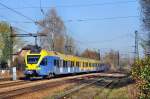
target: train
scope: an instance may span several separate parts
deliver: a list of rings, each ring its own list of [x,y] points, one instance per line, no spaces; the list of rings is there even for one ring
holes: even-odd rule
[[[39,51],[28,51],[25,57],[25,61],[26,67],[25,65],[25,70],[24,75],[25,73],[26,78],[36,77],[40,77],[44,78],[48,77],[52,77],[56,75],[71,74],[84,73],[97,72],[101,72],[108,71],[108,66],[104,65],[101,64],[100,60],[91,59],[87,58],[80,57],[78,56],[62,54],[58,52],[54,51],[48,51],[43,49]]]

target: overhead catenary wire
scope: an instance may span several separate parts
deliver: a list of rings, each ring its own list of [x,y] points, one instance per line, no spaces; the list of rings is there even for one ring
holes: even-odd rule
[[[96,3],[90,4],[92,3],[88,4],[84,4],[72,5],[57,5],[53,7],[68,7],[70,7],[68,8],[75,7],[87,7],[98,6],[111,5],[121,4],[134,3],[138,1],[134,0],[129,0],[127,1],[122,1],[108,2],[100,3]],[[26,7],[25,6],[23,7],[15,7],[12,9],[36,9],[41,8],[41,0],[40,2],[40,6],[32,6],[28,7],[30,6]],[[52,8],[52,7],[44,6],[42,6],[42,8],[47,9]],[[0,9],[4,9],[5,8],[0,8]]]
[[[11,11],[12,11],[17,14],[31,21],[35,23],[38,23],[36,21],[29,17],[25,15],[20,12],[13,9],[0,2],[0,5],[10,10]]]
[[[67,20],[67,22],[75,22],[73,21],[82,22],[86,21],[97,20],[95,21],[100,20],[106,20],[119,19],[127,18],[131,18],[140,17],[138,16],[126,16],[124,17],[117,17],[103,18],[87,18],[83,19],[71,20]],[[35,20],[27,16],[26,16],[20,12],[17,11],[1,3],[0,4],[1,5],[6,8],[10,10],[23,17],[29,20],[33,23],[37,23]]]
[[[91,21],[105,20],[119,19],[132,18],[140,17],[136,15],[133,16],[123,16],[115,17],[101,18],[88,18],[80,19],[73,20],[71,19],[63,21],[65,22],[78,22]],[[38,22],[31,18],[18,11],[14,10],[14,8],[11,8],[7,6],[4,4],[0,3],[1,7],[2,5],[3,7],[8,9],[21,16],[31,21],[32,22],[22,22],[25,23],[33,23],[41,25],[38,23]],[[130,2],[131,2],[131,1],[130,0]],[[15,22],[15,21],[14,20],[14,22]],[[16,22],[17,22],[17,21],[16,20]],[[19,22],[18,21],[18,23],[19,23]]]
[[[92,44],[93,46],[93,44],[106,43],[118,40],[118,39],[122,39],[130,35],[128,32],[127,34],[126,34],[112,38],[112,39],[100,41],[88,41],[84,42],[79,40],[75,40],[81,43],[84,43],[90,45],[88,44]]]
[[[78,22],[83,22],[96,21],[103,21],[107,20],[105,21],[110,20],[124,19],[134,18],[138,18],[141,16],[135,15],[131,16],[123,16],[113,17],[99,18],[88,18],[76,19],[72,19],[64,20],[65,23]],[[8,22],[17,23],[22,23],[29,24],[38,23],[34,21],[35,22],[31,21],[19,21],[15,20],[11,20]]]

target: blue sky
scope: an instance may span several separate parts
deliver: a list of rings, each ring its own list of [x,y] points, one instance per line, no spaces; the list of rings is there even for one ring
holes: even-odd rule
[[[82,50],[86,48],[96,49],[100,49],[104,52],[111,49],[119,50],[121,52],[126,54],[130,54],[130,52],[133,52],[134,38],[134,31],[136,30],[140,31],[141,29],[140,25],[141,27],[140,17],[128,17],[129,16],[140,16],[140,7],[137,1],[139,0],[41,0],[41,5],[45,13],[46,12],[50,9],[48,8],[43,8],[46,7],[55,7],[57,11],[59,16],[65,21],[65,26],[66,24],[68,34],[72,35],[80,49]],[[38,20],[43,18],[43,16],[40,10],[40,8],[24,8],[27,7],[40,7],[40,0],[1,0],[0,2],[12,8],[35,20]],[[0,6],[0,19],[3,20],[7,20],[9,23],[10,21],[13,26],[16,26],[30,32],[37,32],[37,26],[33,23],[17,23],[13,21],[18,21],[22,22],[27,21],[31,21],[21,16],[16,14],[8,9],[4,9],[4,7]],[[99,20],[77,21],[82,19],[97,19]],[[127,17],[129,18],[115,18],[117,17]],[[67,20],[73,20],[72,22],[68,22]],[[35,42],[31,39],[27,39],[27,40],[31,41]]]

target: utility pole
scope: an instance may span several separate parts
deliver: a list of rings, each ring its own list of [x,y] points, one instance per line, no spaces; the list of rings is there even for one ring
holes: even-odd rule
[[[139,59],[139,55],[138,44],[138,31],[135,31],[135,42],[134,51],[135,49],[134,53],[135,53],[134,59],[136,62],[136,59]]]
[[[67,54],[71,54],[72,50],[72,46],[70,45],[66,45],[65,48],[65,53]]]
[[[11,35],[13,35],[13,28],[14,27],[10,26],[10,54],[9,52],[10,56],[10,61],[9,66],[10,68],[13,63],[13,38],[11,38]]]
[[[99,60],[101,60],[101,56],[100,49],[98,49],[98,54]]]
[[[120,63],[120,54],[118,50],[117,53],[117,64],[120,68],[121,70]]]

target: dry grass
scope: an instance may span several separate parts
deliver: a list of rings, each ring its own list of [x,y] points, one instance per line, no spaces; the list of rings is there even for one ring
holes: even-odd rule
[[[0,81],[8,80],[12,80],[12,72],[11,74],[10,70],[4,70],[2,71],[1,69],[0,74]],[[21,78],[19,77],[24,77],[24,76],[23,72],[17,71],[17,79]]]
[[[137,98],[138,96],[138,92],[139,92],[137,88],[136,84],[133,84],[127,87],[128,89],[128,91],[129,99],[139,99]]]
[[[134,84],[130,84],[132,85],[127,85],[129,86],[119,88],[113,89],[106,88],[104,89],[101,87],[92,86],[88,88],[84,89],[81,90],[73,94],[68,98],[65,99],[137,99],[135,98],[136,96],[136,91],[133,91]]]
[[[39,91],[27,94],[26,94],[12,98],[13,99],[41,99],[47,97],[51,98],[51,96],[52,96],[59,93],[64,92],[62,91],[66,90],[71,87],[75,85],[74,83],[69,83],[71,84],[64,84],[64,85],[53,88],[48,88],[44,90]]]

